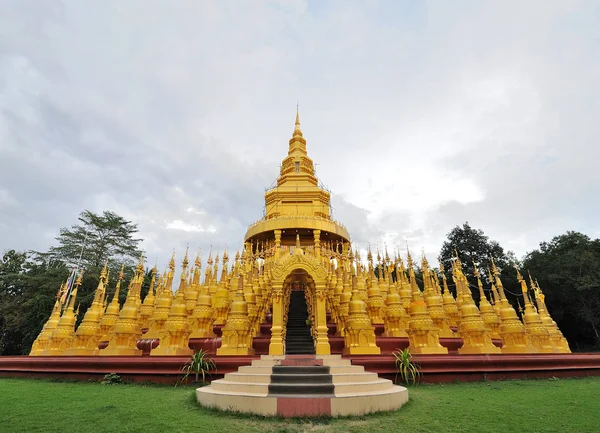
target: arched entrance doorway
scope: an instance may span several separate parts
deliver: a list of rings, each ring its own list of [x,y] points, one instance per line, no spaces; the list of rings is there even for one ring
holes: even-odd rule
[[[330,348],[327,334],[326,311],[327,273],[319,259],[305,254],[299,247],[289,258],[279,262],[273,270],[272,292],[273,296],[271,338],[269,349],[269,355],[282,355],[286,354],[287,332],[287,323],[290,303],[293,298],[292,311],[306,309],[305,327],[308,319],[308,326],[311,336],[315,353],[319,355],[330,355]],[[301,318],[292,316],[296,325],[301,325]],[[303,293],[306,307],[303,306],[301,293]],[[292,351],[297,350],[293,346]]]
[[[284,316],[285,328],[284,334],[285,338],[285,354],[315,354],[315,344],[312,331],[313,314],[311,301],[315,286],[312,278],[304,269],[296,269],[289,274],[284,283],[283,292],[290,295],[285,297],[289,300]]]

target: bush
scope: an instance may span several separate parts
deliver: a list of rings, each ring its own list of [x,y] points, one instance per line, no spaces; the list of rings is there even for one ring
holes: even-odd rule
[[[118,374],[114,373],[110,373],[105,375],[103,380],[101,383],[105,385],[122,384],[124,383],[122,379]]]

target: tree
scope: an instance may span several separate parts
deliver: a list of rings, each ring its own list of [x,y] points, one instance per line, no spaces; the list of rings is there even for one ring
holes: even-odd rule
[[[55,261],[48,262],[38,257],[34,259],[23,252],[11,250],[4,254],[0,263],[0,355],[27,354],[34,340],[40,332],[52,309],[60,285],[68,271],[63,262]]]
[[[100,269],[106,260],[122,263],[128,266],[134,265],[142,252],[137,247],[142,240],[134,237],[138,231],[137,225],[110,211],[105,211],[101,214],[97,214],[85,209],[78,218],[82,224],[75,225],[70,228],[61,228],[59,236],[55,239],[59,242],[59,246],[53,247],[44,255],[52,259],[61,261],[67,264],[81,264],[83,268]]]
[[[447,239],[442,246],[439,258],[444,267],[449,286],[453,287],[451,273],[453,258],[456,251],[462,264],[464,274],[471,283],[472,292],[475,301],[479,301],[479,292],[474,280],[474,262],[476,263],[486,290],[490,289],[490,282],[487,275],[487,269],[492,267],[492,259],[501,273],[501,278],[504,286],[507,290],[507,297],[516,306],[516,297],[520,292],[516,278],[516,272],[512,266],[518,263],[514,254],[510,250],[507,254],[497,241],[490,240],[482,230],[473,228],[466,221],[462,227],[456,225],[447,235]]]
[[[68,228],[61,228],[57,240],[60,245],[51,247],[47,253],[36,253],[41,260],[54,261],[59,261],[70,267],[77,266],[84,271],[83,281],[78,291],[77,302],[81,304],[78,322],[82,319],[93,298],[99,279],[99,275],[104,263],[108,260],[110,272],[110,287],[114,287],[121,265],[125,265],[124,279],[122,286],[126,288],[134,272],[134,267],[142,253],[138,248],[141,239],[135,237],[138,231],[137,225],[113,212],[107,211],[97,214],[85,209],[78,218],[81,223]],[[126,296],[126,290],[121,290],[119,298],[122,304]]]
[[[600,239],[593,240],[581,233],[569,231],[566,234],[554,237],[550,242],[542,242],[539,248],[527,254],[523,263],[523,268],[529,271],[538,281],[546,297],[546,301],[549,311],[575,350],[583,350],[600,347]]]
[[[480,272],[487,282],[486,272],[489,266],[491,269],[491,259],[493,258],[497,267],[503,269],[509,267],[509,258],[498,242],[489,240],[482,230],[475,229],[470,226],[468,222],[465,222],[462,227],[458,226],[454,227],[447,235],[447,241],[444,242],[441,249],[439,258],[445,268],[446,272],[450,272],[454,255],[456,250],[462,263],[463,271],[468,278],[474,277],[474,267],[473,262],[477,263]]]

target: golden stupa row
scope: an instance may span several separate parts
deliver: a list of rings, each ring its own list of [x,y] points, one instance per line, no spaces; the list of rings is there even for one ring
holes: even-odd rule
[[[63,297],[66,284],[60,289],[53,311],[33,345],[30,356],[88,356],[141,355],[140,340],[153,341],[150,355],[191,355],[190,340],[215,338],[214,326],[222,326],[222,341],[216,355],[249,355],[254,353],[253,338],[260,334],[261,324],[270,323],[269,355],[286,354],[286,326],[292,290],[304,290],[309,317],[308,321],[317,354],[331,354],[328,324],[335,324],[336,336],[344,338],[344,354],[380,354],[374,329],[383,327],[382,338],[407,337],[412,354],[446,354],[449,350],[440,344],[440,338],[463,339],[459,354],[570,352],[567,342],[548,312],[540,286],[530,278],[529,287],[517,269],[525,306],[521,320],[507,299],[495,264],[489,272],[490,300],[486,297],[480,277],[476,270],[480,301],[477,307],[457,254],[451,266],[456,295],[450,291],[441,265],[441,280],[423,256],[422,263],[422,289],[416,281],[413,261],[409,252],[406,266],[398,254],[392,261],[386,251],[383,258],[378,253],[376,265],[369,250],[365,264],[352,248],[347,229],[330,218],[329,192],[319,187],[312,160],[308,156],[297,113],[295,129],[275,187],[265,193],[266,210],[264,218],[249,227],[241,254],[237,254],[230,268],[227,252],[223,253],[219,276],[219,257],[209,256],[203,280],[200,259],[190,268],[186,251],[177,291],[173,292],[175,261],[172,257],[166,272],[157,279],[155,267],[149,292],[142,302],[141,289],[144,276],[144,264],[141,258],[129,287],[125,303],[121,309],[118,300],[123,272],[119,277],[112,301],[108,304],[107,290],[108,272],[104,266],[93,301],[77,329],[75,305],[81,274],[71,293]],[[501,340],[501,348],[493,343],[492,339]],[[528,294],[534,292],[535,302]]]

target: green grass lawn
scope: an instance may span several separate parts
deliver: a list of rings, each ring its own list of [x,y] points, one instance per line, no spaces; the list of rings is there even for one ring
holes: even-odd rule
[[[193,387],[178,388],[161,386],[123,385],[104,385],[96,383],[55,382],[46,380],[0,378],[0,432],[212,432],[216,433],[285,432],[467,432],[472,433],[509,432],[600,432],[600,378],[490,382],[442,385],[422,385],[410,388],[410,402],[398,411],[355,418],[298,420],[273,419],[218,412],[202,408],[196,404]]]

